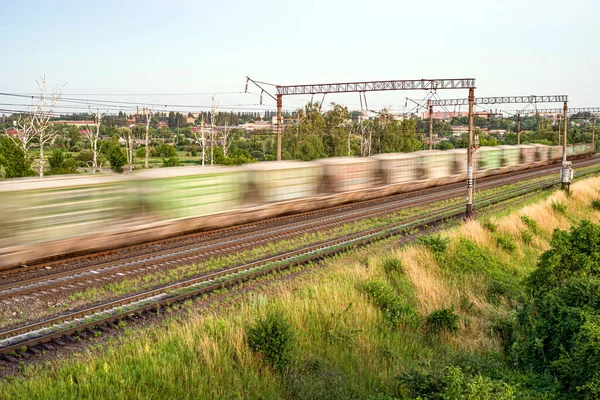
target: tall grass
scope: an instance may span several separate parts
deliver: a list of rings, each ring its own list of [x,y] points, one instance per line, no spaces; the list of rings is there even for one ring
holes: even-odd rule
[[[598,223],[599,213],[592,213],[591,202],[598,197],[600,178],[573,183],[569,199],[560,192],[507,216],[490,219],[493,230],[471,221],[422,243],[391,249],[391,241],[353,252],[329,262],[328,268],[304,275],[297,280],[265,280],[263,289],[241,294],[236,300],[219,308],[202,309],[192,306],[186,318],[168,319],[160,325],[126,331],[120,338],[68,360],[55,361],[49,366],[24,369],[23,376],[0,382],[0,399],[44,398],[53,399],[104,398],[124,399],[133,398],[165,399],[210,398],[234,399],[251,398],[271,399],[292,398],[379,398],[448,393],[467,393],[475,387],[510,398],[516,392],[533,393],[525,375],[513,371],[502,355],[510,330],[509,315],[521,292],[521,281],[534,269],[538,255],[548,247],[549,236],[554,228],[568,226],[573,220],[588,218]],[[284,366],[275,368],[260,352],[252,350],[248,340],[248,327],[253,326],[267,315],[281,315],[294,333],[294,345]],[[562,215],[552,209],[552,201],[565,203],[566,211]],[[533,225],[534,221],[538,231],[525,241],[521,232],[533,230]]]

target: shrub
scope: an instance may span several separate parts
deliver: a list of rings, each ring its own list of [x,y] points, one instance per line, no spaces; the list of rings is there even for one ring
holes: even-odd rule
[[[513,252],[516,248],[516,246],[512,241],[507,235],[497,235],[496,238],[496,243],[498,247],[509,252]]]
[[[434,235],[422,237],[419,237],[418,241],[427,247],[436,254],[446,252],[447,246],[449,239],[447,238],[443,238],[439,235]]]
[[[253,325],[247,328],[246,332],[250,349],[256,353],[260,354],[275,370],[282,371],[286,368],[291,359],[291,354],[294,348],[295,342],[294,332],[282,313],[276,312],[269,312],[265,317],[260,319]]]
[[[429,332],[434,333],[439,333],[443,331],[447,331],[454,332],[460,328],[458,326],[459,316],[455,313],[453,308],[440,308],[429,315],[426,320],[426,327]]]
[[[497,231],[498,225],[490,220],[488,219],[486,219],[482,221],[481,222],[482,227],[492,233],[494,233]]]
[[[169,167],[180,166],[181,164],[178,157],[177,156],[173,156],[165,159],[163,159],[163,167]]]
[[[592,200],[591,205],[594,210],[600,210],[600,198],[594,200]]]
[[[539,228],[536,221],[530,218],[526,215],[523,215],[520,217],[522,221],[533,234],[539,234]]]
[[[533,235],[531,231],[527,230],[523,230],[525,231],[521,231],[521,238],[523,241],[523,242],[528,244],[532,243],[533,239]]]
[[[403,272],[402,264],[401,263],[399,259],[395,258],[388,258],[384,260],[383,265],[384,271],[388,274],[395,273],[399,273]]]
[[[390,285],[385,282],[377,281],[372,281],[364,284],[363,288],[377,307],[380,308],[385,319],[394,327],[401,326],[405,326],[416,327],[419,322],[419,315],[415,308],[403,298],[397,295],[395,291]]]
[[[65,155],[61,150],[55,149],[52,154],[48,159],[48,162],[50,167],[48,171],[48,175],[65,174],[70,174],[77,173],[77,169],[78,165],[77,161],[69,155]]]
[[[554,211],[562,215],[566,215],[567,210],[567,206],[565,202],[552,200],[554,201],[551,202],[551,206]]]
[[[116,171],[121,172],[123,167],[127,162],[127,156],[124,149],[118,147],[114,147],[110,152],[108,157],[112,169]]]

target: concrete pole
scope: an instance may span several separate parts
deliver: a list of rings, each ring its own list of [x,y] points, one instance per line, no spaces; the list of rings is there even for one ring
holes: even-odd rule
[[[282,138],[282,127],[283,123],[282,112],[282,96],[281,94],[277,94],[277,100],[276,98],[277,104],[277,161],[281,161],[281,156],[282,148],[281,144]]]
[[[561,143],[561,118],[559,114],[557,117],[557,126],[558,138],[558,142],[557,142],[560,147]]]
[[[563,157],[562,161],[563,165],[564,166],[567,160],[567,135],[568,119],[567,114],[568,108],[567,103],[565,100],[563,110],[564,116],[563,114],[564,122],[563,143]]]
[[[428,101],[428,106],[430,119],[429,120],[429,150],[432,150],[433,148],[433,141],[432,137],[433,125],[433,106],[431,106],[430,101],[429,99]]]
[[[592,146],[595,154],[596,150],[595,143],[595,135],[594,131],[595,123],[595,117],[592,117]]]
[[[469,101],[468,128],[468,138],[467,161],[467,185],[466,208],[465,219],[472,219],[473,215],[473,199],[474,177],[474,173],[473,158],[474,154],[473,137],[474,130],[473,123],[474,94],[474,88],[469,88],[468,103]]]
[[[521,118],[519,113],[517,116],[517,135],[518,143],[516,144],[520,145],[521,127]]]

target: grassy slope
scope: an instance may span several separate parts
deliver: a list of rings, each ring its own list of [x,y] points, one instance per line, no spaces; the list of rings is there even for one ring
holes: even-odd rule
[[[570,199],[558,191],[546,199],[494,220],[498,227],[494,234],[477,222],[470,222],[442,234],[449,239],[448,249],[435,254],[422,244],[396,248],[389,242],[336,258],[329,268],[304,276],[300,282],[290,280],[274,283],[265,290],[247,294],[241,302],[217,313],[191,309],[189,317],[148,328],[128,332],[115,344],[81,354],[75,360],[57,361],[45,368],[25,369],[25,376],[0,382],[0,398],[257,398],[365,398],[384,394],[396,397],[413,396],[418,382],[430,383],[449,365],[455,365],[471,375],[503,380],[522,394],[535,386],[548,386],[546,378],[528,376],[511,369],[503,353],[503,342],[513,309],[522,290],[520,282],[535,266],[538,255],[547,248],[552,229],[567,228],[582,217],[598,222],[600,214],[589,206],[600,190],[600,178],[593,178],[573,184]],[[291,366],[285,374],[274,372],[246,346],[245,328],[270,310],[282,311],[296,332],[296,345]],[[417,311],[421,317],[419,325],[393,326],[364,290],[366,282],[375,282],[393,289],[399,300]],[[459,315],[459,330],[455,333],[432,334],[427,330],[426,317],[442,307],[451,308]],[[537,223],[540,232],[532,235],[522,234],[529,230],[519,215],[527,215]],[[386,270],[383,266],[390,257],[401,261],[401,270]],[[552,208],[553,200],[568,204],[568,218]],[[506,243],[516,244],[511,252]]]

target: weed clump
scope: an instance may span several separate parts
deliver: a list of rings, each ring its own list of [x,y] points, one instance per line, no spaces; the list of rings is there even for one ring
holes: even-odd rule
[[[410,304],[402,297],[397,295],[395,291],[390,285],[385,282],[377,281],[371,281],[363,284],[363,289],[371,299],[376,306],[381,309],[384,317],[393,327],[403,326],[416,327],[419,322],[419,315],[414,306]]]
[[[521,220],[533,234],[539,234],[539,228],[537,222],[526,215],[524,215],[520,216]]]
[[[521,238],[523,242],[527,244],[531,244],[533,240],[533,235],[531,231],[527,230],[523,230],[522,232],[521,230]]]
[[[422,244],[429,248],[430,250],[436,254],[445,252],[446,251],[449,240],[448,238],[443,238],[439,235],[434,235],[422,237],[419,237],[418,241]]]
[[[567,210],[567,206],[565,202],[553,200],[551,203],[551,206],[554,211],[562,215],[566,215]]]
[[[498,224],[495,223],[488,219],[486,219],[480,222],[483,228],[492,233],[494,233],[496,232],[498,228]]]
[[[594,210],[596,210],[600,211],[600,198],[596,198],[598,199],[592,200],[591,205]]]
[[[496,238],[496,243],[498,247],[509,252],[513,252],[516,248],[516,246],[510,238],[506,235],[497,235]]]
[[[252,351],[261,355],[275,370],[282,371],[286,368],[291,359],[291,354],[295,344],[295,337],[292,328],[282,313],[278,312],[269,312],[265,317],[260,319],[253,325],[248,327],[246,331],[247,335],[248,345]]]
[[[426,320],[426,325],[427,331],[432,333],[437,334],[444,331],[452,332],[456,332],[459,328],[458,324],[459,318],[458,314],[456,314],[453,308],[441,308],[436,310],[429,315]]]
[[[386,274],[398,273],[402,273],[403,271],[402,264],[400,260],[396,258],[389,258],[384,260],[383,265],[384,270]]]

